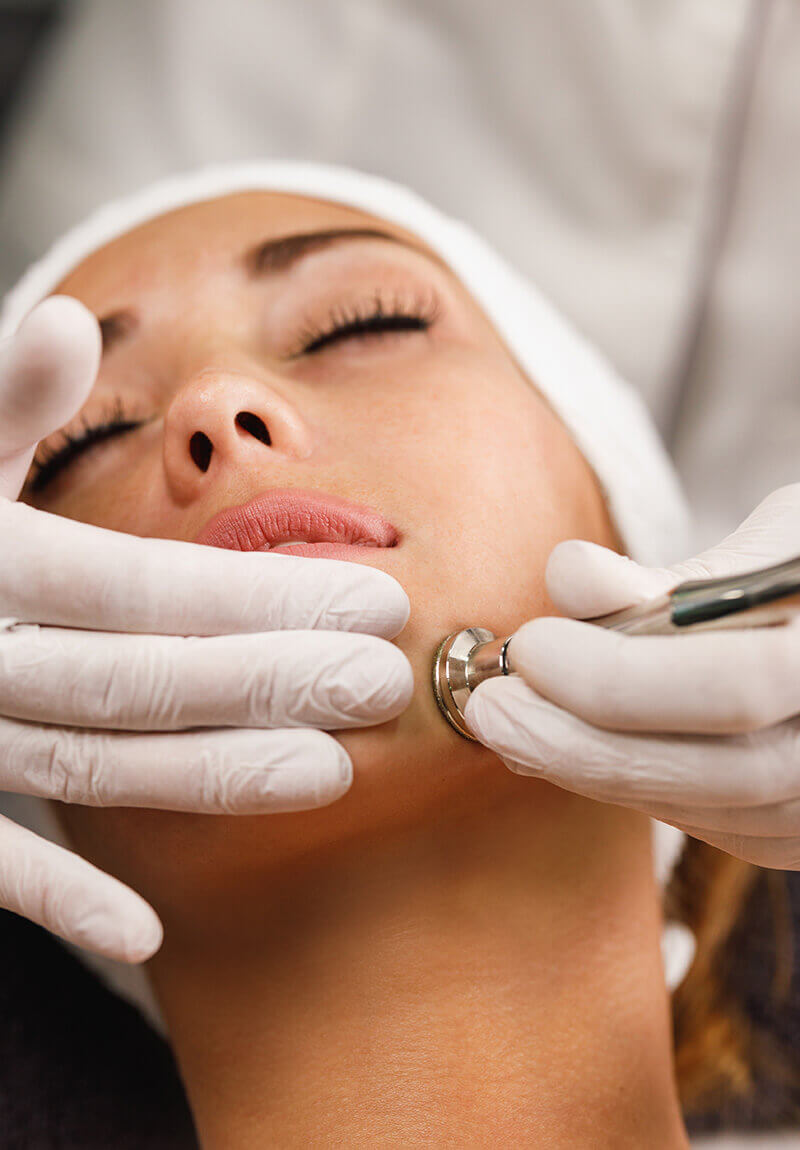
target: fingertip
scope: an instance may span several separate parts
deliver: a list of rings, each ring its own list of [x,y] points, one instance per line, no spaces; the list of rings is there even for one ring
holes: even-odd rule
[[[513,676],[486,680],[474,690],[463,709],[467,724],[478,740],[499,756],[510,771],[517,774],[542,775],[547,765],[546,757],[540,753],[538,730],[541,713],[549,705],[535,695],[520,678]]]
[[[352,760],[349,755],[335,737],[331,736],[331,741],[337,750],[335,764],[337,771],[337,776],[331,789],[333,797],[331,801],[343,796],[352,786],[354,775]]]
[[[397,579],[388,573],[377,568],[369,568],[376,601],[377,615],[376,621],[379,628],[374,632],[387,640],[393,638],[403,630],[410,616],[410,600],[405,590]]]
[[[365,682],[357,700],[357,713],[374,723],[385,722],[395,718],[405,710],[410,702],[414,691],[414,675],[408,658],[397,646],[385,640],[376,640],[382,645],[379,654],[370,651],[370,659],[364,663]]]
[[[43,301],[26,316],[9,345],[5,393],[2,398],[3,416],[13,441],[1,445],[6,450],[18,450],[33,444],[67,422],[83,404],[94,384],[100,360],[102,340],[98,323],[92,313],[77,300],[66,296],[53,296]]]
[[[81,947],[117,961],[129,964],[139,964],[153,957],[163,942],[163,925],[151,905],[129,888],[112,880],[117,888],[121,887],[122,897],[116,891],[112,901],[105,899],[93,907],[89,904],[68,936],[70,941]]]
[[[162,945],[164,933],[160,920],[153,910],[146,904],[148,914],[135,924],[132,930],[127,933],[120,951],[120,960],[129,964],[140,964],[150,959],[155,955]]]
[[[575,618],[594,618],[655,597],[674,584],[675,580],[667,571],[643,567],[632,559],[613,550],[585,540],[568,540],[556,546],[548,559],[545,576],[548,593],[559,612]]]
[[[309,632],[304,637],[302,681],[313,687],[312,708],[307,691],[296,695],[287,704],[286,712],[292,724],[306,725],[312,722],[314,726],[326,731],[385,723],[397,717],[406,709],[414,694],[414,674],[407,655],[392,642],[375,635],[350,632],[345,635],[333,632],[314,634]],[[315,669],[311,678],[308,671],[313,657]]]
[[[575,538],[564,540],[555,545],[549,556],[546,569],[547,576],[556,580],[568,576],[572,568],[576,565],[582,566],[593,559],[596,553],[614,555],[618,554],[605,547],[588,540]]]
[[[227,813],[244,814],[281,814],[314,809],[329,805],[345,795],[353,783],[353,766],[347,751],[330,733],[313,728],[294,728],[252,733],[263,740],[264,767],[249,768],[237,778],[226,806]]]
[[[413,698],[415,685],[413,672],[406,656],[399,649],[393,665],[389,667],[381,690],[376,700],[377,705],[374,723],[384,723],[395,719],[405,712]]]
[[[576,644],[580,646],[585,640],[587,624],[578,620],[552,616],[541,616],[526,622],[512,635],[507,647],[507,657],[513,671],[517,672],[531,685],[536,686],[538,682],[546,680],[548,671],[556,664],[560,664]]]
[[[102,348],[102,338],[97,318],[78,299],[64,295],[54,295],[44,300],[25,317],[17,332],[16,338],[35,362],[43,359],[48,368],[56,357],[64,370],[73,373],[79,368],[83,377],[92,369],[92,382],[98,366]]]
[[[485,713],[482,699],[480,698],[477,689],[472,691],[463,708],[464,718],[470,731],[481,741],[484,742],[483,719]]]
[[[390,640],[402,631],[408,621],[411,608],[407,593],[397,579],[383,570],[363,564],[347,563],[336,560],[320,560],[319,562],[335,564],[339,570],[344,566],[357,570],[356,578],[352,578],[353,571],[349,572],[340,595],[328,612],[336,628],[361,632]]]
[[[68,337],[83,324],[93,328],[97,328],[97,322],[93,313],[76,297],[57,293],[49,296],[36,305],[21,321],[18,329],[18,333],[36,328],[43,324],[47,325],[49,335],[53,335],[60,331]]]
[[[627,587],[631,577],[628,567],[637,566],[628,558],[590,541],[575,539],[558,544],[551,553],[546,566],[545,577],[548,594],[559,611],[574,617],[590,617],[604,612],[608,598],[608,583],[612,589],[612,598],[615,603],[619,597],[630,595]]]
[[[576,567],[581,569],[587,564],[598,558],[602,559],[605,555],[620,557],[617,553],[605,547],[588,540],[580,539],[566,539],[555,545],[549,555],[546,567],[546,576],[548,581],[552,579],[554,583],[569,579],[572,572]]]
[[[396,600],[397,599],[394,618],[391,622],[391,628],[390,632],[386,634],[385,638],[394,638],[404,629],[410,617],[411,609],[410,600],[404,588],[397,582]]]
[[[463,710],[464,716],[468,726],[474,735],[486,745],[490,745],[503,735],[508,717],[506,709],[508,687],[513,685],[513,678],[495,677],[483,681],[471,692]]]
[[[354,776],[352,760],[345,749],[334,736],[321,732],[308,731],[309,735],[318,735],[326,744],[324,752],[316,758],[309,759],[299,768],[293,781],[294,785],[285,797],[284,810],[295,810],[316,809],[330,805],[344,796],[351,788]]]

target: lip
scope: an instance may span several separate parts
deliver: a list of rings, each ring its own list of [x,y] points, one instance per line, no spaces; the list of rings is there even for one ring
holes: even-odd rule
[[[294,488],[268,490],[247,503],[222,510],[209,520],[195,539],[197,543],[240,551],[263,551],[279,549],[278,553],[334,558],[349,558],[354,551],[366,548],[389,548],[398,545],[400,534],[384,516],[369,508],[334,495]]]

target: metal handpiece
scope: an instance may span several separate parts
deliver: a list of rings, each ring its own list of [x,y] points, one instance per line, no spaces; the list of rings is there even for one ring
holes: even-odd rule
[[[633,635],[675,635],[699,631],[779,625],[787,622],[800,612],[800,556],[770,567],[725,578],[685,582],[658,599],[587,621],[599,626]],[[463,736],[474,741],[464,718],[464,708],[472,690],[485,679],[514,672],[510,649],[510,637],[498,638],[484,628],[474,627],[451,633],[440,644],[434,657],[433,688],[437,703],[447,721]]]

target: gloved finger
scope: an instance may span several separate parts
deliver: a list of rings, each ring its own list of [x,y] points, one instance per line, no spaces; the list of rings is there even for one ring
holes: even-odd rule
[[[679,802],[689,806],[729,805],[742,807],[779,802],[800,797],[800,749],[795,725],[783,725],[753,734],[715,738],[668,735],[658,736],[611,732],[593,726],[537,694],[520,677],[514,675],[485,680],[473,692],[464,710],[468,725],[479,740],[515,766],[517,773],[543,778],[576,793],[602,801],[631,807],[658,818],[659,803]]]
[[[550,554],[545,573],[548,594],[558,611],[573,618],[592,618],[657,598],[673,588],[680,580],[675,573],[665,568],[647,568],[616,552],[585,540],[568,540],[557,545]]]
[[[38,836],[0,815],[0,906],[31,920],[76,945],[123,962],[138,963],[149,959],[159,949],[163,933],[159,919],[151,907],[134,891],[71,852]]]
[[[23,321],[15,335],[0,346],[0,495],[13,499],[17,496],[27,471],[35,443],[66,423],[82,406],[95,380],[100,360],[101,342],[99,325],[91,312],[76,300],[65,296],[53,296],[41,303]]]
[[[344,748],[330,735],[312,729],[260,730],[246,728],[194,730],[167,734],[107,733],[25,723],[0,718],[0,790],[92,806],[146,807],[211,814],[281,813],[315,808],[332,802],[347,792],[352,780],[352,764]]]
[[[238,552],[167,539],[147,539],[103,529],[0,499],[0,536],[3,540],[3,562],[0,566],[0,615],[22,621],[98,630],[208,636],[216,634],[306,628],[365,632],[391,638],[401,630],[409,615],[409,600],[399,583],[386,572],[361,563],[254,552]]]
[[[512,666],[539,694],[593,724],[607,729],[708,734],[736,734],[774,725],[800,712],[800,624],[679,636],[627,636],[585,623],[553,617],[541,617],[524,624],[511,639],[508,650]]]
[[[783,870],[800,870],[800,837],[792,835],[778,837],[768,836],[730,834],[708,830],[675,823],[674,825],[691,837],[699,839],[720,850],[735,857],[758,866]]]
[[[691,827],[695,838],[699,831],[740,836],[757,836],[761,838],[785,838],[800,833],[800,799],[794,798],[783,801],[742,806],[687,804],[678,799],[674,802],[650,802],[649,808],[655,818],[672,824]]]
[[[294,631],[198,638],[99,633],[22,624],[3,629],[0,623],[0,714],[25,720],[88,727],[164,731],[198,727],[240,726],[261,727],[311,726],[330,730],[387,721],[405,709],[413,693],[413,675],[406,656],[393,644],[371,635],[332,632]]]
[[[664,568],[646,568],[615,552],[583,540],[568,540],[556,546],[549,557],[546,572],[547,593],[560,613],[575,618],[592,618],[658,597],[683,581],[720,578],[774,564],[800,553],[800,484],[793,484],[771,493],[734,532],[717,545],[686,561]]]

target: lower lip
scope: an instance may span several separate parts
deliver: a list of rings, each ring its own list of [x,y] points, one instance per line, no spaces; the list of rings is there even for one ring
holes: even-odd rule
[[[269,553],[322,558],[340,559],[350,561],[361,559],[365,560],[372,559],[379,552],[384,552],[389,549],[384,547],[326,542],[298,543],[277,546],[265,549]]]

